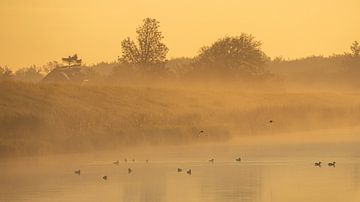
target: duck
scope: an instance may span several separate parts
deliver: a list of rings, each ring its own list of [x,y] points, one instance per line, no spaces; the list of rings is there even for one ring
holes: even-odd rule
[[[328,162],[328,166],[333,167],[335,167],[336,162],[334,161],[329,163]]]
[[[241,162],[241,157],[237,158],[234,160],[237,162]]]
[[[132,171],[132,169],[130,168],[128,168],[128,173],[129,175]]]
[[[182,169],[181,168],[177,168],[177,172],[182,172]]]
[[[192,170],[190,168],[187,172],[188,175],[191,175],[192,174]]]
[[[322,163],[320,160],[319,162],[315,162],[314,165],[317,167],[321,167],[321,163]]]
[[[214,158],[213,158],[209,160],[210,163],[214,163]]]
[[[78,171],[77,169],[74,173],[78,175],[82,174],[81,173],[80,168]]]
[[[113,163],[113,164],[118,165],[119,165],[119,160],[118,160],[114,162]]]
[[[102,177],[103,180],[107,180],[108,178],[106,175]]]

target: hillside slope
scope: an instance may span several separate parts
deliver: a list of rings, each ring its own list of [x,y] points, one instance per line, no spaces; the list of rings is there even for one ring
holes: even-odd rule
[[[129,87],[95,86],[85,86],[50,84],[5,83],[0,83],[0,156],[6,156],[20,154],[37,154],[58,152],[87,151],[94,149],[115,149],[143,144],[183,144],[191,142],[218,141],[224,141],[234,136],[239,136],[265,134],[276,134],[336,127],[346,127],[356,125],[360,119],[360,94],[314,93],[286,93],[282,92],[262,93],[253,93],[222,89],[193,89]],[[199,134],[199,130],[205,130],[204,134]],[[273,119],[273,123],[268,122]]]

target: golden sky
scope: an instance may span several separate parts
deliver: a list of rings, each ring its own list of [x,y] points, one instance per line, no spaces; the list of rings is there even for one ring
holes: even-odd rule
[[[165,42],[170,49],[169,58],[184,56],[194,56],[202,45],[209,44],[220,37],[227,35],[236,35],[242,32],[250,33],[263,42],[263,49],[270,57],[279,56],[294,58],[317,54],[328,55],[334,53],[341,53],[349,51],[349,47],[354,40],[360,40],[360,0],[0,0],[0,65],[6,65],[12,68],[24,67],[32,64],[41,65],[52,60],[60,60],[61,57],[76,53],[88,64],[104,61],[114,61],[121,52],[120,45],[121,40],[127,36],[134,37],[136,28],[141,24],[143,18],[150,17],[158,19],[161,23],[161,29],[165,37]]]

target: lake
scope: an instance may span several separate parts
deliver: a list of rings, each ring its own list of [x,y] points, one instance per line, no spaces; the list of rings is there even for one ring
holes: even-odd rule
[[[344,201],[351,202],[360,201],[360,151],[357,143],[297,144],[241,145],[233,144],[201,145],[146,148],[139,148],[114,152],[103,152],[83,154],[61,155],[7,159],[0,162],[0,201],[34,201],[38,202],[53,201],[110,201],[159,202],[163,201],[180,202],[244,201],[255,202],[333,202]],[[313,166],[315,161],[322,161],[322,168]],[[326,163],[336,161],[336,167],[329,167]],[[76,169],[81,169],[81,175],[74,174]],[[190,176],[185,172],[189,169],[193,170]],[[241,163],[234,160],[238,157],[242,157]],[[119,165],[113,164],[116,159],[120,161]],[[182,168],[183,172],[178,172],[176,168]],[[208,161],[214,157],[214,164]],[[129,175],[128,168],[133,169]],[[108,180],[101,179],[106,175]]]

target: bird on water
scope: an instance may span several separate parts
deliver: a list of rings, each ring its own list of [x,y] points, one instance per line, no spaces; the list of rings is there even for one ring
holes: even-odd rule
[[[316,162],[313,164],[317,167],[321,167],[321,161],[317,162]]]
[[[333,167],[335,167],[336,162],[334,161],[329,163],[328,162],[328,166]]]

